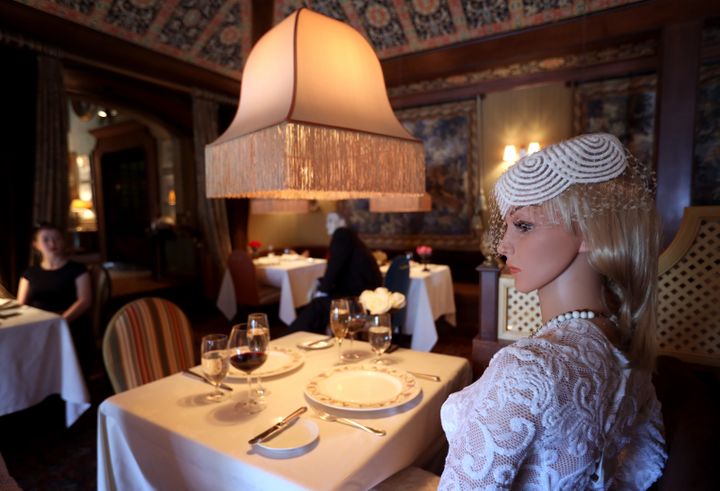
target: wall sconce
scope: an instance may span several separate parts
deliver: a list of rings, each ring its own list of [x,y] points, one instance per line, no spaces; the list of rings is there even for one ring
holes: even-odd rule
[[[526,148],[521,147],[518,151],[514,145],[506,145],[503,152],[503,162],[508,166],[512,165],[516,162],[521,158],[536,152],[541,149],[540,142],[530,142]]]

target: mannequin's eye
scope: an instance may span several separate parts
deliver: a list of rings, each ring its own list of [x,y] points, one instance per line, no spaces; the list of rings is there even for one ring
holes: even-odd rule
[[[533,225],[531,223],[523,221],[513,221],[513,226],[519,231],[523,233],[531,231],[533,229]]]

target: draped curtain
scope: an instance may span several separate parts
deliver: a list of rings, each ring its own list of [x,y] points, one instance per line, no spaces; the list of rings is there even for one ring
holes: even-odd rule
[[[207,199],[205,188],[205,145],[215,140],[218,135],[218,103],[205,98],[199,92],[193,92],[193,125],[196,171],[198,217],[206,244],[211,257],[214,271],[219,279],[225,268],[226,262],[231,250],[231,244],[225,200],[221,199]]]
[[[33,219],[35,223],[44,222],[51,222],[63,230],[67,230],[69,209],[69,189],[68,178],[69,174],[68,147],[67,137],[68,133],[68,117],[67,102],[63,86],[61,61],[55,58],[39,54],[36,117],[36,144],[33,204]]]

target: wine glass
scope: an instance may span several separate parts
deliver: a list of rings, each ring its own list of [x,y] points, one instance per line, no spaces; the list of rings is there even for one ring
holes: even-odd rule
[[[248,383],[248,390],[246,399],[241,400],[236,407],[241,411],[252,414],[262,410],[266,407],[261,400],[256,399],[253,395],[251,373],[265,362],[267,358],[267,349],[269,341],[266,331],[262,329],[250,329],[247,324],[238,324],[233,327],[228,342],[229,362],[237,369],[243,371],[246,375]]]
[[[224,334],[211,334],[203,337],[201,341],[201,366],[205,377],[216,389],[205,397],[208,401],[221,402],[226,398],[226,394],[222,392],[219,388],[228,371],[228,353],[227,349],[228,341],[228,336]]]
[[[372,315],[371,315],[369,319],[368,339],[372,349],[377,355],[375,362],[379,364],[384,363],[381,359],[382,354],[390,347],[392,339],[391,317],[389,313]]]
[[[342,299],[335,299],[331,301],[330,314],[330,324],[333,334],[337,340],[338,348],[338,359],[341,364],[343,360],[341,344],[347,333],[348,329],[349,308],[347,299]]]
[[[267,315],[264,313],[251,313],[248,317],[247,328],[252,329],[256,328],[265,330],[267,335],[268,341],[269,342],[271,338],[269,324]],[[254,393],[257,397],[261,399],[268,395],[269,391],[261,385],[261,377],[257,375]]]
[[[349,350],[344,353],[344,358],[356,360],[362,357],[359,354],[353,351],[353,342],[356,334],[364,328],[366,320],[365,312],[362,304],[357,297],[348,297],[348,317],[347,326],[348,324],[347,334],[350,340],[350,345]]]

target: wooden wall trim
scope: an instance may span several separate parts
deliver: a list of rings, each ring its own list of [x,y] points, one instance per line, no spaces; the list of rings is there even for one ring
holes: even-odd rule
[[[683,211],[691,202],[696,98],[700,59],[701,29],[703,24],[699,21],[667,26],[663,31],[660,56],[662,60],[658,90],[656,145],[657,149],[657,205],[663,223],[662,247],[667,246],[675,235],[682,219]]]

